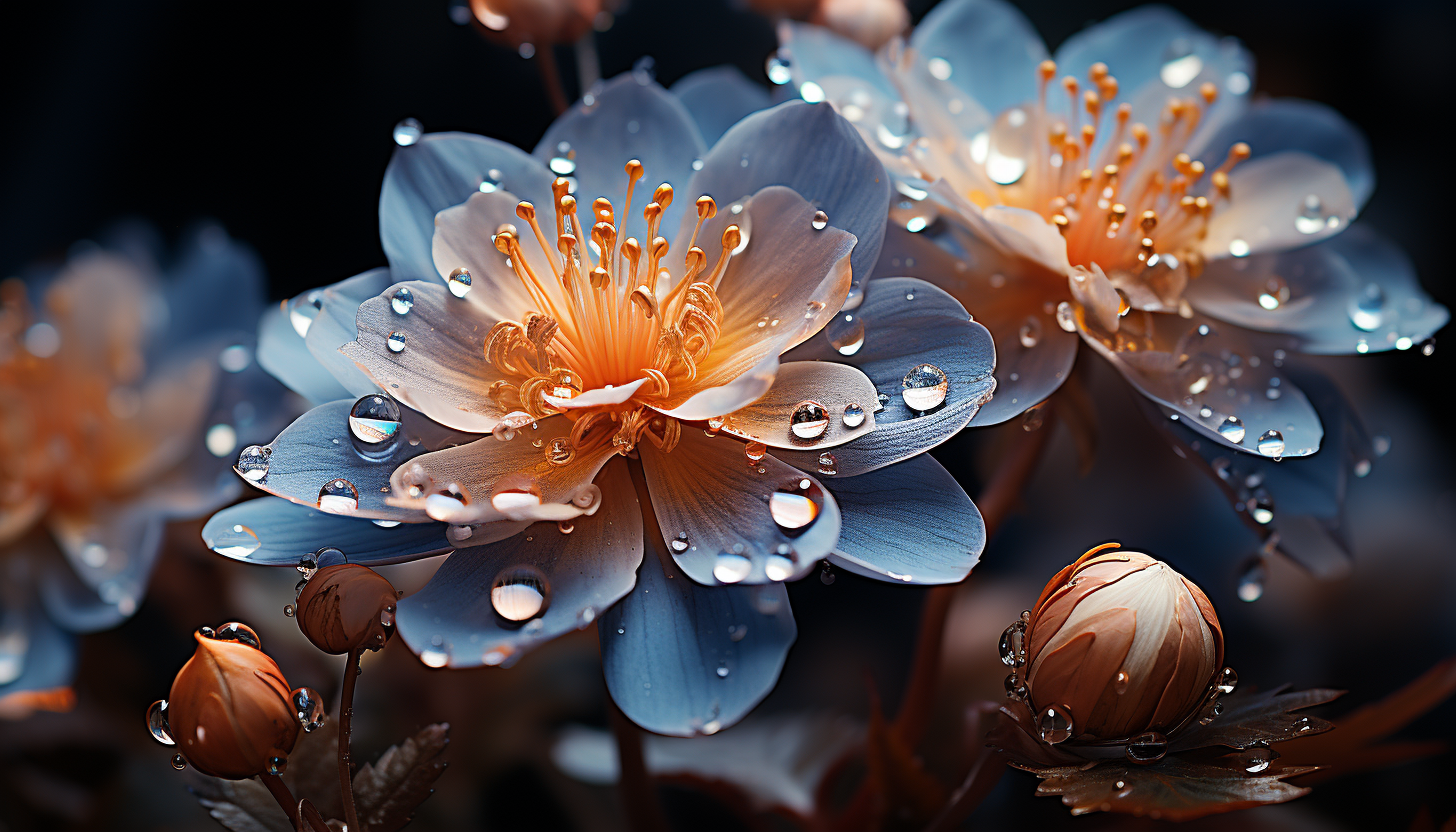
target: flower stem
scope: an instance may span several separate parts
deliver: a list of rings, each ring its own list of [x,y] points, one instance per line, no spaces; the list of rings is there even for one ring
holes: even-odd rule
[[[628,828],[641,832],[668,832],[669,828],[652,780],[645,763],[641,730],[628,719],[608,694],[608,699],[613,733],[617,743],[619,767],[619,789]]]
[[[344,672],[339,718],[339,769],[340,785],[346,823],[350,832],[366,832],[358,821],[352,788],[352,777],[350,757],[351,747],[351,723],[354,693],[359,669],[360,650],[356,648],[349,653]]]
[[[560,71],[554,53],[554,48],[549,44],[542,43],[535,54],[538,71],[545,87],[554,112],[558,117],[566,111],[568,103],[561,81]]]
[[[287,786],[277,774],[258,774],[259,779],[273,796],[289,819],[291,825],[297,829],[299,820],[298,803]]]
[[[932,821],[926,828],[924,832],[949,832],[958,828],[1000,780],[1005,771],[1004,761],[1000,753],[983,746],[979,751],[961,785],[954,791],[948,804]],[[988,703],[982,714],[988,719],[994,718],[995,706]],[[987,720],[978,720],[978,725],[985,725]]]

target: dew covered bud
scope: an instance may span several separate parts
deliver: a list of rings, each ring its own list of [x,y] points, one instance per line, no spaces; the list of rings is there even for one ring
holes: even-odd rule
[[[1062,570],[1047,584],[1026,622],[1024,676],[1031,706],[1040,721],[1058,723],[1053,734],[1092,741],[1124,740],[1148,732],[1169,733],[1186,722],[1205,700],[1223,658],[1223,635],[1213,607],[1201,589],[1164,563],[1146,554],[1097,548]]]
[[[201,773],[228,779],[243,779],[264,773],[276,773],[284,767],[300,730],[288,684],[277,664],[257,647],[257,637],[243,625],[229,624],[215,632],[208,628],[197,631],[197,650],[176,676],[165,704],[164,740],[174,740],[185,758]]]
[[[393,586],[387,579],[365,566],[345,563],[321,568],[308,580],[297,600],[297,620],[304,635],[319,649],[332,654],[344,654],[355,650],[381,648],[393,633],[397,595]]]

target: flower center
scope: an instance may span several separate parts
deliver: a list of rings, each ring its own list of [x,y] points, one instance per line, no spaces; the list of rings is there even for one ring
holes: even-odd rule
[[[622,226],[611,202],[603,197],[593,201],[590,231],[583,225],[568,181],[560,177],[553,182],[555,247],[538,223],[535,205],[519,202],[515,214],[526,223],[552,274],[537,274],[524,254],[522,236],[514,224],[501,225],[493,239],[537,306],[517,321],[500,321],[485,340],[485,358],[508,378],[494,383],[489,394],[505,409],[523,411],[535,418],[562,411],[576,421],[572,439],[578,446],[609,425],[614,443],[625,453],[645,434],[667,449],[676,443],[678,423],[648,409],[696,379],[699,365],[708,357],[718,337],[724,312],[716,290],[742,237],[738,225],[729,225],[722,234],[722,252],[711,268],[696,239],[705,221],[717,215],[717,205],[706,195],[696,201],[697,220],[679,278],[666,266],[669,242],[658,234],[662,216],[674,197],[671,185],[662,183],[643,210],[649,245],[621,234]],[[645,170],[635,159],[625,166],[628,182],[623,217],[630,212],[634,189]],[[632,392],[615,397],[609,390],[636,385]],[[573,402],[589,390],[592,399]]]

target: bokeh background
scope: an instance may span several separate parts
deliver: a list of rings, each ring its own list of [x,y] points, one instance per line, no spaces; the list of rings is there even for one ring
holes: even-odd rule
[[[452,21],[450,0],[222,4],[157,0],[7,4],[0,24],[0,276],[64,254],[68,246],[121,218],[143,217],[173,240],[196,219],[212,218],[261,254],[275,300],[385,263],[377,232],[377,195],[397,120],[413,115],[429,130],[464,130],[531,148],[554,116],[532,62]],[[1107,538],[1162,556],[1205,586],[1226,624],[1230,660],[1246,684],[1332,686],[1351,691],[1327,716],[1387,693],[1455,650],[1456,476],[1448,427],[1455,351],[1439,343],[1432,357],[1409,352],[1324,360],[1373,432],[1392,437],[1392,450],[1350,493],[1357,566],[1351,578],[1322,586],[1285,562],[1273,564],[1261,600],[1245,604],[1235,595],[1243,560],[1256,546],[1210,481],[1174,456],[1109,370],[1082,356],[1100,425],[1096,464],[1081,476],[1071,438],[1059,429],[1026,498],[959,595],[946,645],[947,683],[940,715],[951,724],[966,699],[998,696],[1004,671],[995,660],[995,638],[1056,568]],[[197,524],[178,524],[141,612],[121,629],[85,639],[75,712],[0,723],[0,830],[205,830],[215,828],[143,729],[143,713],[189,654],[192,629],[237,618],[255,625],[293,683],[335,692],[340,663],[311,651],[282,611],[298,576],[229,564],[201,547]],[[1170,4],[1208,30],[1240,37],[1258,59],[1257,90],[1327,102],[1367,133],[1379,180],[1364,219],[1404,246],[1435,299],[1456,307],[1450,268],[1449,124],[1456,85],[1456,4],[1418,0],[1310,4],[1299,0],[1178,1]],[[612,788],[574,782],[550,762],[554,739],[563,725],[606,726],[594,630],[554,643],[507,671],[431,672],[396,644],[365,661],[355,759],[369,759],[426,721],[452,722],[451,766],[413,828],[433,830],[624,830]],[[766,715],[829,712],[865,719],[872,686],[893,710],[910,663],[922,591],[840,575],[829,585],[811,577],[790,589],[801,633],[779,686],[761,709]],[[772,25],[725,0],[634,0],[596,40],[604,77],[650,55],[664,85],[700,68],[731,62],[765,86],[764,61],[776,46]],[[1330,784],[1296,804],[1213,819],[1199,828],[1405,829],[1422,810],[1440,822],[1456,811],[1451,755]],[[1110,817],[1071,819],[1055,800],[1032,798],[1033,777],[1010,773],[972,821],[977,829],[1152,827],[1155,823]],[[1082,26],[1133,6],[1108,0],[1042,0],[1018,4],[1053,47]],[[996,449],[1022,431],[1015,425],[965,434],[935,453],[975,495]],[[709,797],[674,787],[664,797],[680,829],[746,829],[740,814]],[[1451,739],[1456,709],[1447,704],[1413,728],[1408,737]],[[402,589],[423,584],[427,566],[394,574]],[[568,95],[576,94],[571,50],[562,49]],[[934,3],[911,2],[915,20]]]

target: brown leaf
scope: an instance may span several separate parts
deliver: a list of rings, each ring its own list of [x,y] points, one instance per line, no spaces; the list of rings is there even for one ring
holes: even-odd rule
[[[189,768],[188,785],[215,821],[232,832],[293,832],[292,826],[268,790],[256,779],[234,781],[211,777]],[[326,818],[342,816],[342,804],[339,795],[337,761],[338,726],[334,719],[326,719],[322,726],[309,733],[300,733],[282,778],[293,794],[301,799],[307,798]]]
[[[1110,811],[1179,821],[1261,805],[1285,802],[1307,793],[1309,789],[1287,784],[1283,779],[1308,772],[1312,769],[1274,764],[1257,775],[1246,772],[1235,755],[1208,762],[1197,762],[1171,757],[1151,766],[1140,766],[1118,761],[1101,763],[1089,769],[1071,766],[1036,771],[1043,780],[1036,791],[1039,796],[1059,795],[1075,816],[1095,811]]]
[[[1448,746],[1443,740],[1432,740],[1384,743],[1379,742],[1409,724],[1456,693],[1456,657],[1440,662],[1418,678],[1381,700],[1361,707],[1334,723],[1337,730],[1325,735],[1297,740],[1281,746],[1280,751],[1291,763],[1318,765],[1320,772],[1300,778],[1302,783],[1313,783],[1352,773],[1390,766],[1442,752]]]
[[[1011,701],[1000,709],[990,721],[991,727],[986,736],[986,744],[1004,753],[1009,762],[1014,766],[1030,771],[1051,767],[1083,765],[1085,760],[1041,741],[1037,736],[1029,708],[1023,701]]]
[[[356,806],[362,824],[371,832],[394,832],[408,823],[417,807],[433,793],[432,783],[442,774],[446,764],[440,757],[448,744],[448,724],[440,723],[426,726],[413,736],[386,750],[373,765],[365,764],[356,772],[353,783]]]
[[[1285,693],[1288,685],[1265,692],[1235,692],[1219,700],[1223,707],[1221,714],[1207,725],[1194,724],[1172,738],[1169,748],[1170,753],[1214,746],[1242,749],[1258,743],[1273,743],[1316,735],[1330,730],[1334,724],[1320,718],[1291,713],[1297,710],[1329,702],[1344,692],[1327,689],[1315,689]]]
[[[907,743],[885,720],[875,697],[866,738],[866,778],[874,798],[872,811],[881,818],[872,828],[885,830],[920,829],[939,811],[946,801],[946,790],[942,784],[926,772],[921,761]]]

